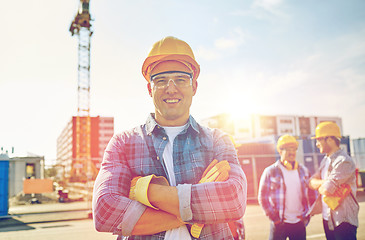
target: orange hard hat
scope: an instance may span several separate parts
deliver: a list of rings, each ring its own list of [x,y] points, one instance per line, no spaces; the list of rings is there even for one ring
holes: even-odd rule
[[[193,80],[196,80],[199,75],[200,71],[200,66],[196,61],[192,50],[190,46],[185,42],[177,38],[169,36],[162,39],[154,44],[143,64],[142,69],[142,73],[145,79],[150,83],[151,74],[152,70],[158,65],[163,62],[168,61],[176,61],[181,63],[185,65],[190,71],[193,76]],[[173,71],[173,69],[169,71]]]
[[[287,146],[292,146],[296,148],[297,148],[299,144],[298,143],[295,137],[286,134],[286,135],[281,136],[278,140],[277,143],[277,150],[279,151],[282,147]]]
[[[322,122],[319,124],[317,126],[315,130],[315,137],[312,137],[312,139],[316,139],[324,137],[328,137],[332,136],[337,138],[341,138],[340,128],[339,127],[336,123],[327,121],[326,122]]]

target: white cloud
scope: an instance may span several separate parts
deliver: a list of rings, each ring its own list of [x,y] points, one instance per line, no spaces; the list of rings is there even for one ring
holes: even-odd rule
[[[223,54],[227,52],[227,50],[235,50],[244,43],[246,38],[248,38],[243,32],[241,28],[238,27],[234,29],[228,34],[229,36],[220,37],[214,41],[214,47],[201,46],[197,48],[196,52],[196,56],[199,58],[207,60],[216,60],[220,58]]]
[[[264,8],[266,10],[271,12],[273,11],[279,6],[283,3],[283,0],[255,0],[253,4],[253,6],[258,7]]]
[[[255,0],[252,4],[250,8],[245,10],[239,9],[231,13],[234,16],[255,17],[253,18],[260,19],[265,19],[272,20],[272,17],[276,17],[283,18],[287,20],[289,17],[288,13],[286,13],[281,8],[285,5],[284,4],[283,0]]]
[[[263,13],[258,11],[258,10],[262,9],[268,12],[272,13],[276,15],[278,12],[279,7],[283,5],[283,0],[254,0],[251,6],[250,10],[242,10],[240,9],[233,12],[232,11],[232,15],[241,16],[255,16],[259,18],[262,18],[264,14]]]
[[[215,46],[219,49],[221,49],[236,48],[239,44],[240,46],[240,42],[235,39],[225,38],[220,38],[215,41]]]
[[[220,38],[215,41],[215,46],[219,49],[234,49],[238,47],[244,43],[245,39],[244,34],[241,28],[238,27],[234,29],[230,37],[224,37]]]
[[[219,98],[213,100],[214,110],[223,112],[225,107],[229,108],[244,109],[234,105],[249,102],[255,112],[263,114],[295,114],[329,116],[337,116],[342,117],[345,134],[355,138],[364,136],[365,128],[361,122],[365,122],[365,72],[362,60],[365,56],[365,47],[363,42],[365,30],[350,35],[316,42],[316,47],[305,56],[301,55],[289,62],[280,63],[280,69],[273,67],[260,72],[255,69],[245,68],[237,68],[216,77],[221,79],[225,79],[230,82],[221,86],[216,94]],[[209,89],[209,94],[213,90]]]
[[[220,56],[218,52],[214,49],[208,49],[208,48],[204,46],[199,46],[195,52],[195,54],[197,59],[202,59],[210,61],[211,60],[215,60],[219,58]]]

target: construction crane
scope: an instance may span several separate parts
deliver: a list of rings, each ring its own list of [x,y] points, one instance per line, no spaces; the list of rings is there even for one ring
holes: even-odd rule
[[[71,181],[80,181],[84,182],[93,177],[94,168],[91,159],[90,139],[91,131],[90,106],[90,42],[93,32],[91,28],[91,16],[89,10],[89,4],[90,0],[80,0],[79,9],[69,29],[73,37],[75,34],[78,38],[78,104],[76,122],[76,143],[75,159],[72,164],[71,173]]]

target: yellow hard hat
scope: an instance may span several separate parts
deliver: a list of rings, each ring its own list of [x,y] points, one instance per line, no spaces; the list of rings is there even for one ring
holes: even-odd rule
[[[297,148],[299,144],[298,143],[295,137],[286,134],[286,135],[281,136],[278,140],[277,143],[277,150],[279,151],[282,147],[287,146],[292,146]]]
[[[317,126],[315,130],[315,137],[312,137],[312,139],[317,139],[319,138],[332,136],[337,138],[341,138],[340,128],[339,127],[336,123],[327,121],[328,122],[322,122],[319,124]]]
[[[166,61],[177,61],[182,63],[188,67],[193,75],[193,80],[196,80],[199,75],[200,71],[200,66],[196,61],[192,50],[189,45],[185,42],[181,40],[174,37],[169,36],[162,39],[154,44],[143,64],[142,69],[142,73],[146,80],[150,83],[151,74],[152,70],[160,63]]]

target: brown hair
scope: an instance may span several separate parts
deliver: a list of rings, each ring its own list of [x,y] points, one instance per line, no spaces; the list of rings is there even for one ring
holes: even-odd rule
[[[332,136],[329,137],[332,139],[333,139],[338,147],[340,146],[340,139],[336,137]]]

